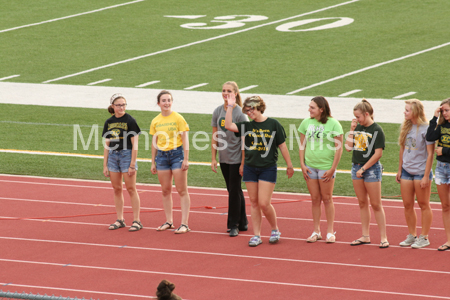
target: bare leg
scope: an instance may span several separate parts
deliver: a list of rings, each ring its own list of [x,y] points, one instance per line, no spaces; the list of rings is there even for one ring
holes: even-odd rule
[[[177,191],[180,197],[181,209],[182,215],[181,224],[183,224],[188,225],[188,221],[190,208],[190,197],[188,192],[187,183],[187,176],[188,172],[180,169],[175,169],[177,170],[173,170],[173,174]]]

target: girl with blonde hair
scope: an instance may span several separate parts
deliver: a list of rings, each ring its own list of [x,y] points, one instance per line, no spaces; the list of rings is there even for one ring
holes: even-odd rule
[[[428,124],[425,114],[423,105],[418,99],[405,100],[405,119],[401,127],[398,144],[399,142],[400,147],[398,172],[396,176],[396,180],[401,186],[401,193],[405,210],[404,211],[409,233],[406,239],[399,244],[404,247],[421,248],[430,245],[428,235],[432,221],[432,211],[430,206],[431,184],[433,176],[432,170],[434,146],[434,142],[426,142],[426,135]],[[421,210],[422,222],[422,230],[421,235],[417,238],[417,217],[414,208],[415,197],[417,197],[417,202]]]
[[[355,118],[352,120],[350,132],[346,141],[346,151],[353,151],[352,156],[352,177],[354,189],[359,203],[362,228],[362,237],[352,242],[351,245],[356,246],[370,243],[370,215],[369,200],[379,228],[381,239],[380,248],[388,248],[389,244],[386,233],[386,224],[385,213],[382,205],[381,194],[382,166],[379,161],[382,155],[385,145],[385,136],[382,129],[373,119],[373,109],[371,105],[367,100],[364,99],[355,106],[353,111]]]

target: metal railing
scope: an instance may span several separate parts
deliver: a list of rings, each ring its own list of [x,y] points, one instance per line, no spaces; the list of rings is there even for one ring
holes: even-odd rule
[[[90,299],[80,298],[75,297],[75,298],[56,296],[52,295],[52,296],[36,294],[21,292],[23,293],[11,292],[7,291],[7,292],[0,290],[0,300],[15,299],[24,299],[45,300],[96,300],[91,298]]]

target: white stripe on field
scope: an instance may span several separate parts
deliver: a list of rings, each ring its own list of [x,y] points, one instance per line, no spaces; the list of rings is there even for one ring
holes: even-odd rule
[[[107,82],[113,80],[111,79],[105,79],[98,81],[89,83],[86,85],[90,86],[95,85],[101,83]]]
[[[252,89],[256,87],[258,87],[258,85],[252,85],[250,86],[249,86],[239,89],[240,93],[241,92]]]
[[[418,92],[410,92],[403,94],[393,97],[394,99],[398,99],[413,95],[417,93]]]
[[[186,90],[190,90],[200,87],[208,85],[208,83],[202,83],[200,84],[199,84],[185,88],[183,89]]]
[[[228,33],[202,40],[171,48],[139,56],[124,60],[94,68],[64,76],[53,79],[47,80],[42,83],[48,83],[53,82],[72,77],[84,74],[106,68],[133,61],[152,56],[176,50],[207,42],[245,32],[255,29],[283,22],[289,20],[324,11],[334,8],[353,3],[360,1],[358,0],[353,0],[320,9],[290,17],[267,23]]]
[[[161,82],[159,81],[153,81],[145,83],[135,86],[139,88],[142,87],[143,87],[154,84]]]
[[[19,75],[10,75],[12,76],[8,76],[6,77],[0,78],[0,82],[1,81],[17,77],[21,76]]]
[[[7,153],[39,155],[60,156],[72,157],[91,158],[103,159],[102,155],[83,154],[71,153],[50,152],[42,151],[20,150],[12,149],[0,149],[0,153]],[[211,162],[189,162],[189,165],[211,166]],[[347,174],[351,174],[351,170],[336,170],[337,173]],[[144,162],[150,162],[153,160],[146,158],[138,158],[137,161]],[[383,176],[396,176],[396,173],[388,172],[383,172]],[[280,171],[285,171],[287,167],[278,167],[277,170]],[[294,171],[300,172],[302,170],[299,168],[294,168]]]
[[[291,92],[287,93],[289,95],[297,93],[301,91],[309,89],[318,86],[334,81],[353,75],[369,70],[385,65],[405,59],[419,55],[428,52],[442,48],[450,45],[450,42],[433,47],[420,51],[407,55],[394,59],[380,63],[367,67],[345,74],[336,77],[323,81],[313,84],[309,86],[298,89]]]
[[[144,0],[137,0],[129,2],[115,5],[90,11],[82,13],[71,15],[64,17],[49,20],[36,23],[29,24],[16,27],[2,30],[0,30],[0,33],[11,31],[23,28],[30,27],[43,24],[57,21],[71,18],[89,14],[98,12],[126,5],[133,4],[139,2],[146,1]]]
[[[350,91],[339,95],[339,97],[345,97],[358,92],[363,91],[360,89],[357,89]]]
[[[70,124],[64,124],[48,123],[44,123],[26,122],[14,121],[0,120],[0,123],[20,124],[27,125],[34,125],[53,126],[72,126],[72,127],[76,125],[80,127],[88,127],[92,128],[92,127],[97,124],[89,125]]]

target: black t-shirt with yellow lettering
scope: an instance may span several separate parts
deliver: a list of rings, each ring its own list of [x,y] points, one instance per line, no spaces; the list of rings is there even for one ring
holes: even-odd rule
[[[235,133],[236,137],[245,136],[245,159],[244,164],[256,168],[266,168],[276,165],[278,157],[278,146],[285,142],[286,136],[285,131],[281,124],[276,119],[268,118],[262,122],[249,121],[251,122],[236,122],[239,132]]]
[[[437,147],[442,147],[442,155],[436,155],[436,159],[441,162],[450,163],[450,124],[447,120],[443,125],[437,125],[438,118],[434,116],[430,121],[426,136],[426,140],[431,142],[432,141],[438,141]]]
[[[141,131],[135,119],[129,114],[125,113],[122,117],[118,118],[114,115],[105,122],[102,135],[105,138],[110,139],[110,143],[109,147],[111,150],[115,150],[132,149],[131,137],[140,134]],[[126,137],[126,139],[123,138]]]

